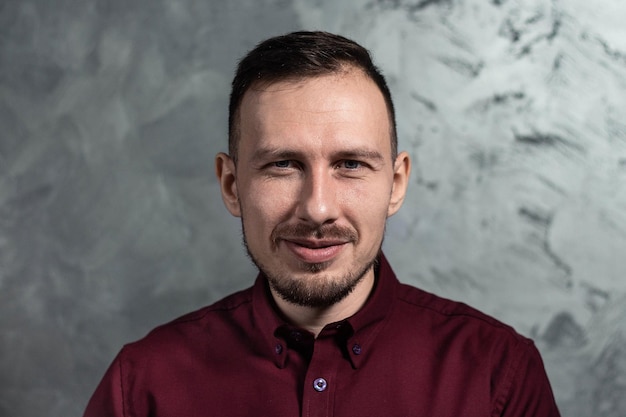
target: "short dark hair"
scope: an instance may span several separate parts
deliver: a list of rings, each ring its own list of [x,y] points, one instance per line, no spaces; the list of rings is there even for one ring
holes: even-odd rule
[[[353,41],[342,36],[320,31],[309,32],[299,31],[268,39],[260,43],[239,62],[232,84],[229,107],[229,152],[233,160],[237,160],[239,136],[239,124],[237,120],[241,103],[244,95],[253,85],[262,83],[268,85],[280,81],[297,80],[341,72],[351,67],[359,69],[377,85],[384,97],[389,115],[390,125],[391,153],[394,160],[397,153],[397,140],[395,112],[390,91],[380,70],[373,64],[370,54],[365,48]]]

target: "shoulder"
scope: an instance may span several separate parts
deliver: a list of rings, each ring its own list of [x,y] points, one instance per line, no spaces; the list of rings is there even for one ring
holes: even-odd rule
[[[246,308],[252,301],[252,288],[247,288],[247,289],[236,292],[210,305],[195,311],[186,314],[178,318],[155,329],[165,328],[175,326],[185,325],[185,323],[193,323],[215,316],[230,312],[242,308]]]
[[[155,328],[142,338],[124,346],[123,351],[127,354],[134,352],[141,354],[153,351],[161,351],[165,349],[179,349],[187,345],[192,345],[200,341],[212,339],[226,328],[232,328],[236,323],[238,316],[247,316],[252,304],[252,289],[248,288],[230,295],[210,305],[186,314]]]
[[[396,289],[393,314],[395,334],[401,334],[411,347],[411,351],[417,351],[420,358],[427,358],[430,365],[437,369],[433,374],[449,382],[449,378],[456,378],[469,384],[474,393],[479,392],[491,401],[492,415],[500,415],[505,408],[512,415],[524,415],[530,410],[538,411],[531,414],[538,416],[559,416],[540,355],[532,340],[520,334],[512,327],[464,303],[449,300],[405,284],[399,284]]]
[[[524,345],[533,350],[534,346],[532,340],[518,333],[514,328],[483,312],[464,303],[447,299],[405,284],[399,284],[397,292],[398,307],[404,316],[433,329],[442,334],[450,333],[457,337],[480,339],[483,346],[490,341],[498,345],[507,345],[524,350]]]
[[[493,386],[493,397],[505,402],[515,388],[519,390],[523,380],[543,383],[546,379],[539,353],[533,341],[517,332],[514,328],[466,304],[446,299],[407,285],[401,284],[398,288],[395,315],[404,327],[411,327],[415,338],[414,342],[424,346],[423,351],[430,353],[437,361],[447,363],[455,373],[467,375],[468,379],[482,374]]]

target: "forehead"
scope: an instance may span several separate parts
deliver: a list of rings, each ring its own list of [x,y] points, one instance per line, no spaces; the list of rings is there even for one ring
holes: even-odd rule
[[[240,150],[249,147],[283,144],[287,142],[292,146],[316,144],[322,146],[380,146],[391,151],[390,134],[390,121],[385,100],[377,85],[360,70],[352,69],[338,73],[303,79],[282,81],[269,84],[252,86],[244,95],[239,112],[240,136]]]

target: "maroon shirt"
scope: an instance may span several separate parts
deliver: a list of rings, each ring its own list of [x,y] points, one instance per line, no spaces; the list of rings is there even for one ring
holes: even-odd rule
[[[465,305],[440,298],[410,286],[399,283],[385,258],[381,256],[376,287],[368,302],[357,314],[343,321],[327,325],[316,339],[309,332],[290,326],[277,311],[263,277],[259,276],[252,288],[236,293],[212,305],[155,329],[142,340],[125,346],[116,358],[89,402],[84,417],[126,417],[286,416],[359,416],[489,417],[498,416],[559,417],[540,356],[532,341],[519,335],[511,328]]]

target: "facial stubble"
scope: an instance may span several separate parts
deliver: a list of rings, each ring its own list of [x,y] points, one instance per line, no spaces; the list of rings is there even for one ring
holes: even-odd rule
[[[340,276],[332,276],[324,272],[330,266],[330,262],[316,263],[299,262],[298,267],[305,276],[296,277],[288,273],[287,269],[279,270],[273,270],[259,260],[251,250],[247,242],[243,216],[241,220],[242,226],[243,242],[249,257],[259,270],[267,279],[270,286],[283,300],[299,306],[317,308],[322,308],[331,306],[346,298],[352,292],[375,265],[382,246],[382,239],[378,250],[372,258],[355,266]],[[320,239],[327,237],[337,237],[341,236],[350,237],[350,244],[356,244],[358,237],[355,232],[333,226],[314,228],[302,225],[280,227],[274,230],[270,239],[272,248],[276,248],[280,243],[280,236],[286,234],[292,237],[314,237]]]

